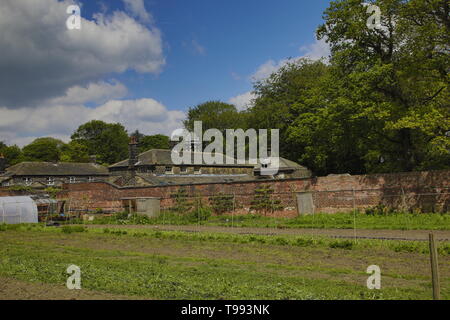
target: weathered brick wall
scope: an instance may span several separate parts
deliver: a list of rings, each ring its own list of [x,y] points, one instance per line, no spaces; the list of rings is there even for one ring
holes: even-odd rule
[[[190,185],[184,186],[170,186],[121,188],[105,183],[84,183],[64,185],[64,190],[58,197],[67,200],[73,210],[94,210],[98,208],[110,211],[122,211],[121,198],[130,197],[158,197],[162,199],[161,204],[162,208],[173,206],[171,195],[183,187],[191,197],[201,197],[203,203],[207,203],[209,198],[220,193],[235,195],[237,213],[250,213],[250,203],[254,198],[255,190],[263,185],[270,185],[274,191],[273,198],[281,200],[283,210],[267,213],[276,216],[297,216],[295,192],[312,192],[316,212],[332,213],[352,210],[354,208],[365,208],[380,204],[398,207],[405,204],[425,208],[430,211],[446,211],[450,209],[449,187],[450,183],[450,171],[441,171],[419,172],[391,174],[360,175],[358,176],[342,175],[303,179],[297,179],[273,181],[261,181]]]

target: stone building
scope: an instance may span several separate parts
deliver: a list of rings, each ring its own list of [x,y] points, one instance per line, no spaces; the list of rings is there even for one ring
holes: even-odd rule
[[[91,182],[100,181],[106,181],[109,175],[108,168],[94,163],[63,163],[41,162],[23,162],[7,168],[3,168],[3,173],[0,173],[0,183],[2,187],[15,186],[23,186],[35,188],[59,187],[64,183]]]
[[[258,161],[257,165],[251,164],[238,164],[235,159],[229,159],[234,164],[227,164],[227,158],[223,154],[224,164],[207,164],[202,160],[202,164],[194,164],[194,159],[197,152],[190,152],[192,160],[189,164],[174,164],[171,155],[171,150],[154,149],[138,154],[137,149],[138,143],[133,138],[130,143],[129,150],[130,158],[109,166],[110,176],[110,182],[117,185],[139,185],[143,186],[154,185],[167,185],[222,182],[249,181],[266,179],[271,180],[276,179],[299,178],[306,178],[311,177],[311,172],[306,168],[292,161],[282,158],[279,159],[279,168],[278,173],[272,176],[267,176],[261,175],[261,169],[265,165]]]

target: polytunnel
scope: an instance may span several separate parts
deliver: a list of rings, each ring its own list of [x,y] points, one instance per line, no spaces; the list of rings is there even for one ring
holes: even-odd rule
[[[14,197],[0,197],[0,223],[12,224],[27,223],[38,223],[38,214],[37,205],[31,197],[25,196],[16,196]]]

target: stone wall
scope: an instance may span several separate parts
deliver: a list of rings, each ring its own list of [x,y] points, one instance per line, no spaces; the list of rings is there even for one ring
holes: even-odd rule
[[[450,210],[449,188],[450,184],[450,170],[445,171],[415,172],[407,173],[364,175],[333,175],[316,178],[242,182],[181,185],[149,187],[127,187],[121,188],[104,182],[67,184],[58,196],[61,199],[66,199],[72,210],[92,210],[101,209],[114,212],[122,211],[121,198],[132,197],[161,197],[161,208],[167,208],[173,205],[173,199],[171,195],[183,187],[189,196],[201,198],[203,203],[208,202],[210,197],[221,193],[235,195],[236,213],[253,213],[250,208],[256,189],[269,184],[274,191],[272,198],[281,201],[282,209],[265,214],[276,216],[297,216],[295,195],[299,192],[311,192],[313,197],[315,212],[332,213],[362,209],[381,204],[398,208],[418,208],[428,212],[446,212]]]

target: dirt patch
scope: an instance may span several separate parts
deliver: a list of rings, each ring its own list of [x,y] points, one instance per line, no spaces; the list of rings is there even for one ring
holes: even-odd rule
[[[79,290],[70,290],[63,286],[39,283],[32,283],[10,278],[0,277],[0,300],[127,300],[142,299],[142,297],[136,297],[117,295],[83,289]]]

